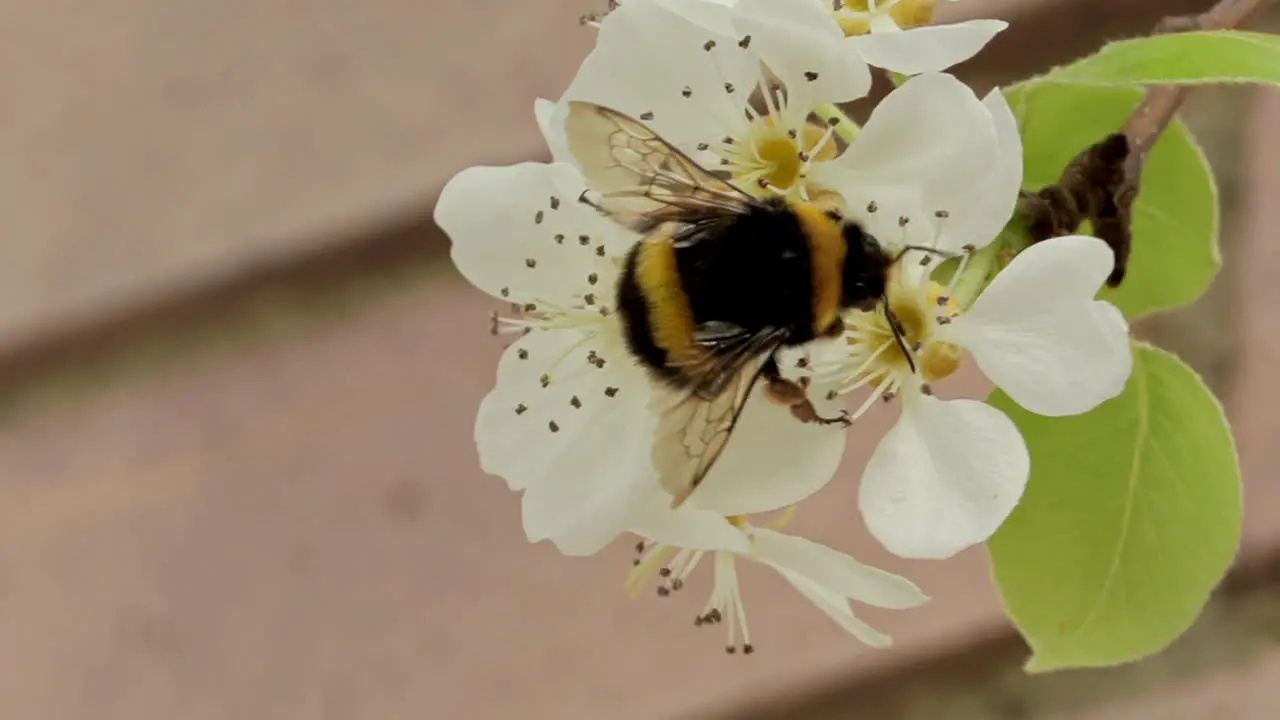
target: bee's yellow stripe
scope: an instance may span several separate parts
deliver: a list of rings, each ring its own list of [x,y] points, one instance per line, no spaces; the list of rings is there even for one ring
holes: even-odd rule
[[[665,228],[660,228],[642,242],[636,262],[636,279],[648,304],[648,318],[653,341],[668,353],[668,363],[685,364],[699,361],[705,352],[694,343],[695,323],[691,305],[682,285],[674,247]]]
[[[813,287],[814,335],[822,335],[838,317],[842,293],[842,272],[847,250],[840,222],[834,220],[819,206],[806,203],[795,203],[790,206],[799,220],[808,244],[811,258]]]

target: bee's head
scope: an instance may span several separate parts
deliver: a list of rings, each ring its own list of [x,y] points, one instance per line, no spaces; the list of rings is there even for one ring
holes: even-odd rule
[[[842,274],[842,307],[863,310],[872,310],[885,293],[888,271],[892,263],[892,258],[874,237],[867,233],[856,223],[844,222],[843,234],[847,247]]]

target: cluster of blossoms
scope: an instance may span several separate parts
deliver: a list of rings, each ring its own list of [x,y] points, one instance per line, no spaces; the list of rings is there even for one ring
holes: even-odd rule
[[[894,609],[915,607],[928,599],[913,583],[814,542],[779,532],[793,507],[831,481],[845,449],[842,430],[799,422],[756,389],[727,447],[690,502],[674,510],[650,459],[657,419],[649,404],[653,380],[629,354],[614,304],[623,255],[640,238],[577,200],[588,188],[563,131],[568,101],[590,101],[636,118],[703,165],[726,173],[743,191],[834,201],[892,252],[912,246],[890,272],[886,308],[845,313],[843,338],[813,342],[783,372],[803,376],[813,405],[826,416],[837,414],[851,392],[865,394],[851,404],[855,420],[879,399],[899,401],[902,416],[880,441],[861,477],[859,509],[872,534],[891,552],[909,558],[946,558],[987,539],[1017,505],[1032,463],[1016,425],[996,408],[973,399],[942,400],[932,390],[968,358],[1023,408],[1045,415],[1081,414],[1121,392],[1132,367],[1127,325],[1117,309],[1094,298],[1112,266],[1111,250],[1093,237],[1069,236],[1035,245],[1016,255],[974,298],[956,292],[968,259],[995,240],[1011,218],[1021,185],[1022,153],[1016,122],[998,90],[981,99],[944,70],[978,52],[1005,24],[991,20],[932,26],[932,2],[909,0],[846,2],[834,10],[826,0],[627,0],[599,21],[597,43],[560,101],[537,100],[535,113],[553,162],[469,168],[452,179],[440,197],[435,219],[451,237],[456,267],[478,288],[512,305],[512,317],[494,317],[494,330],[519,334],[500,360],[496,386],[481,404],[475,433],[482,467],[522,493],[523,524],[530,541],[551,540],[564,555],[592,555],[625,533],[640,537],[629,587],[637,590],[657,576],[659,595],[680,589],[696,568],[710,565],[714,588],[696,623],[726,623],[729,651],[753,649],[734,563],[747,559],[770,566],[842,628],[873,647],[890,640],[854,616],[850,601]],[[872,66],[895,72],[901,81],[858,128],[834,107],[871,91]],[[939,254],[964,256],[947,282],[934,279]]]

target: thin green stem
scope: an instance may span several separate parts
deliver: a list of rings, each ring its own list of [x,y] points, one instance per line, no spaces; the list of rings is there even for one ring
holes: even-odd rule
[[[818,106],[813,112],[833,127],[837,136],[846,143],[852,143],[860,130],[859,126],[840,110],[835,104],[828,103]]]

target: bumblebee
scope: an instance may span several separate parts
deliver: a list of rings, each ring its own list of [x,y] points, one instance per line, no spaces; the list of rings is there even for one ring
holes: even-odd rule
[[[802,422],[849,425],[848,417],[822,418],[808,399],[805,387],[781,376],[776,355],[783,349],[843,334],[842,309],[874,310],[885,293],[887,275],[894,259],[874,237],[833,209],[780,197],[759,200],[705,169],[637,121],[605,107],[571,101],[565,127],[570,151],[585,174],[589,190],[579,199],[642,237],[626,254],[616,302],[630,354],[649,370],[657,391],[653,404],[660,417],[653,453],[653,463],[676,508],[686,500],[711,469],[727,443],[755,384],[763,382],[769,398],[786,406]]]

